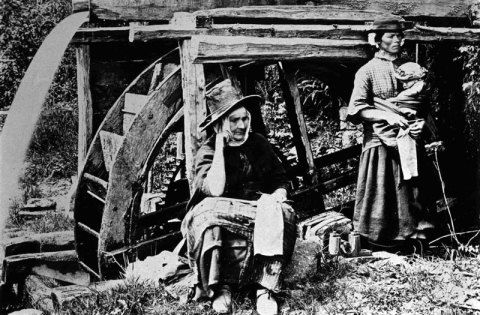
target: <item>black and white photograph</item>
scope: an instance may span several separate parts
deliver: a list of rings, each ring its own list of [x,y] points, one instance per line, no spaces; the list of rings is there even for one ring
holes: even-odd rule
[[[480,315],[480,0],[0,0],[0,315],[84,314],[99,315],[174,315],[179,314],[294,315]]]

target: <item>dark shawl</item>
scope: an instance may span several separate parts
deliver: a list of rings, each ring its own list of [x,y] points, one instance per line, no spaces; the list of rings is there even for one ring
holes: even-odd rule
[[[280,188],[289,189],[290,185],[286,172],[267,139],[258,133],[251,133],[245,143],[238,147],[225,147],[224,151],[226,178],[225,190],[222,197],[250,200],[256,200],[260,197],[259,193],[271,193]],[[207,139],[198,152],[195,161],[194,193],[187,208],[190,209],[195,205],[208,196],[208,192],[202,189],[204,181],[211,166],[215,150],[215,135]]]

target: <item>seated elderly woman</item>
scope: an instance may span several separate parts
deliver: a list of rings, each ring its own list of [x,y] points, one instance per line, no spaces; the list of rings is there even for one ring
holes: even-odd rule
[[[188,253],[190,264],[196,273],[196,286],[211,298],[213,309],[219,313],[231,313],[232,291],[247,288],[257,289],[256,309],[259,314],[277,314],[279,308],[273,295],[280,289],[282,272],[292,253],[295,241],[295,215],[292,208],[285,203],[289,184],[285,171],[269,143],[262,135],[250,131],[251,115],[248,108],[259,105],[260,96],[254,95],[242,97],[232,85],[230,80],[224,80],[213,88],[207,95],[207,101],[211,114],[200,126],[204,130],[213,126],[215,133],[200,148],[196,157],[196,171],[194,183],[194,193],[188,205],[189,210],[182,224],[182,232],[187,241]]]

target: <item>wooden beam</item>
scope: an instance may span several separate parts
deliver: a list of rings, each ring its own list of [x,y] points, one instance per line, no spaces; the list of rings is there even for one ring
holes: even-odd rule
[[[194,159],[197,151],[205,137],[205,133],[200,132],[198,128],[199,124],[205,119],[207,111],[205,97],[205,78],[203,65],[193,64],[193,57],[192,44],[191,40],[183,40],[180,45],[182,76],[182,81],[184,117],[185,152],[186,170],[187,178],[190,184],[190,190],[193,191],[194,169]]]
[[[71,42],[79,44],[107,42],[127,42],[130,30],[135,41],[140,41],[144,42],[168,39],[187,39],[197,35],[234,36],[244,36],[286,38],[319,38],[353,40],[366,40],[366,35],[371,26],[363,25],[326,25],[310,24],[306,25],[284,24],[269,25],[259,24],[219,24],[213,25],[209,28],[191,28],[168,25],[155,25],[127,27],[82,28],[80,28]],[[416,42],[436,42],[441,40],[456,41],[468,43],[480,42],[480,30],[475,28],[445,27],[432,27],[416,26],[415,28],[405,31],[406,40]]]
[[[310,193],[312,189],[317,189],[323,194],[325,194],[346,186],[353,184],[356,182],[358,175],[358,170],[354,169],[345,172],[332,179],[319,183],[318,185],[297,191],[293,194],[292,198],[299,198]]]
[[[79,264],[76,264],[77,268],[63,272],[54,268],[44,265],[36,266],[32,268],[32,273],[36,275],[41,276],[47,277],[53,279],[58,280],[72,284],[82,285],[86,285],[90,284],[90,274],[82,270]]]
[[[80,28],[76,33],[71,42],[73,44],[95,43],[116,42],[128,42],[129,38],[129,33],[130,27],[126,26],[120,27],[108,27]]]
[[[279,67],[281,78],[281,85],[289,119],[292,132],[297,153],[298,161],[301,168],[306,171],[306,178],[309,183],[314,185],[318,183],[318,178],[311,146],[307,134],[307,130],[301,105],[300,96],[298,89],[294,71],[289,64],[279,62]]]
[[[229,8],[221,8],[199,11],[194,13],[198,27],[210,26],[212,22],[216,24],[217,21],[221,23],[244,23],[248,22],[253,23],[269,24],[280,23],[287,24],[291,23],[316,24],[334,24],[338,23],[363,24],[367,21],[374,21],[375,18],[385,16],[385,12],[368,10],[359,10],[348,8],[344,6],[328,5],[315,6],[309,5],[293,5],[291,6],[248,6],[237,8],[227,7]]]
[[[51,291],[51,297],[56,308],[60,309],[66,305],[70,302],[74,300],[80,299],[84,303],[94,302],[98,299],[98,295],[126,285],[126,280],[111,280],[109,281],[104,281],[95,283],[90,286],[76,285],[72,285],[60,287],[53,288]]]
[[[416,42],[432,42],[449,41],[453,41],[465,43],[476,43],[480,42],[480,29],[468,28],[435,27],[431,27],[416,25],[413,29],[406,31],[406,40]]]
[[[370,26],[362,25],[322,25],[310,24],[306,25],[284,24],[274,24],[270,25],[258,24],[220,24],[213,25],[209,28],[192,28],[170,25],[161,25],[137,26],[131,29],[133,35],[134,41],[145,41],[163,39],[174,39],[189,38],[196,35],[235,36],[244,36],[285,38],[300,37],[320,38],[343,39],[365,39],[366,33],[370,28]],[[94,32],[87,29],[80,29],[79,34]]]
[[[36,275],[29,275],[25,280],[23,287],[23,299],[30,302],[36,308],[42,310],[42,314],[45,313],[50,314],[55,312],[52,300],[50,298],[52,287],[58,283],[56,281],[48,278]]]
[[[133,250],[138,250],[144,247],[152,245],[158,246],[160,248],[174,247],[172,245],[176,244],[182,239],[182,235],[180,231],[177,231],[151,239],[138,243],[134,245],[128,246],[114,250],[115,251],[107,252],[103,253],[105,257],[110,257],[125,253],[125,252]]]
[[[280,84],[282,89],[287,111],[287,115],[290,121],[290,124],[298,159],[298,163],[304,171],[302,174],[306,183],[314,186],[318,184],[318,174],[315,166],[313,154],[307,133],[307,130],[301,105],[300,96],[298,89],[294,71],[288,64],[279,62],[279,70],[281,78]],[[311,205],[320,212],[325,210],[324,200],[322,194],[317,190],[313,196],[314,200]]]
[[[121,0],[114,1],[109,0],[91,0],[89,5],[94,16],[99,19],[114,20],[144,20],[148,21],[161,20],[166,21],[172,18],[174,12],[192,12],[200,10],[219,8],[225,6],[225,1],[219,0],[206,1],[198,0]],[[377,11],[387,14],[395,14],[407,17],[424,17],[432,19],[453,18],[466,19],[468,13],[470,0],[335,0],[313,0],[313,4],[321,6],[330,5],[352,11],[360,10],[367,11]],[[276,8],[271,5],[296,5],[305,3],[305,1],[295,0],[275,0],[271,1],[263,0],[237,0],[228,2],[228,7],[236,7],[260,5],[269,5],[273,8]],[[74,5],[74,9],[82,6],[78,5]]]
[[[91,0],[91,7],[93,15],[99,19],[111,20],[160,21],[166,21],[170,20],[175,12],[193,12],[199,10],[217,8],[226,4],[221,0],[213,0],[209,1],[195,0],[119,0],[115,1],[109,0]],[[228,2],[228,6],[239,7],[246,5],[263,5],[272,3],[272,1],[262,0],[237,0]],[[295,1],[289,0],[274,0],[273,4],[295,4]]]
[[[90,1],[88,0],[72,0],[72,10],[75,14],[75,12],[88,11],[90,10]]]
[[[294,60],[318,58],[319,59],[348,59],[352,60],[365,59],[368,57],[367,52],[368,44],[363,40],[332,40],[328,39],[294,38],[268,38],[237,36],[233,37],[223,36],[193,36],[192,41],[193,59],[195,63],[212,63],[243,62],[255,60]]]
[[[71,250],[67,251],[63,251],[39,253],[14,255],[5,258],[3,263],[2,274],[2,280],[6,283],[15,283],[27,276],[33,267],[42,265],[49,266],[53,266],[57,269],[65,271],[70,270],[77,267],[78,260],[75,250]]]
[[[56,232],[36,234],[28,234],[23,236],[7,239],[3,245],[2,243],[2,248],[5,252],[5,256],[17,255],[18,254],[42,252],[54,251],[69,250],[74,249],[74,236],[72,231],[64,231],[62,232]]]
[[[78,171],[80,174],[93,134],[93,116],[92,99],[90,85],[90,46],[86,45],[82,45],[76,48],[77,70],[77,83],[78,105]]]

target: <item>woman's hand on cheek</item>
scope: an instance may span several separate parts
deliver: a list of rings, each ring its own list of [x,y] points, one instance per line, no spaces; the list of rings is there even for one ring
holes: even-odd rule
[[[223,144],[227,143],[231,140],[233,136],[230,130],[229,125],[229,121],[225,119],[223,119],[223,120],[219,122],[214,126],[214,130],[216,134],[216,136],[217,142],[221,141]]]

